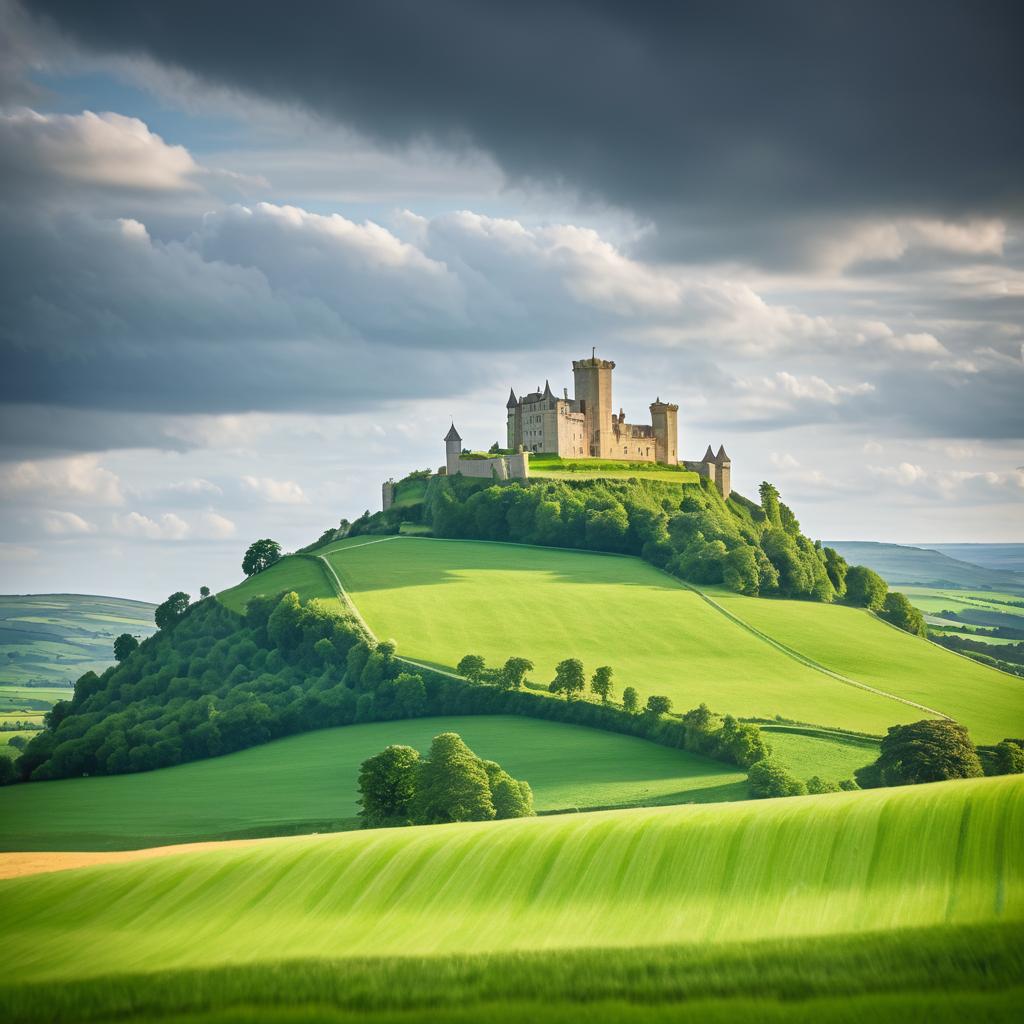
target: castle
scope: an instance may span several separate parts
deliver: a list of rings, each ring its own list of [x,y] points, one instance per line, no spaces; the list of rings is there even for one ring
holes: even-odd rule
[[[731,461],[722,445],[716,454],[709,445],[702,459],[690,461],[678,459],[678,405],[655,400],[650,406],[651,424],[629,424],[621,408],[616,415],[612,400],[612,374],[615,362],[597,358],[595,349],[589,359],[573,360],[574,396],[571,400],[565,388],[561,399],[552,392],[550,384],[517,398],[512,388],[507,403],[507,452],[486,456],[465,452],[454,422],[446,436],[446,473],[503,480],[529,478],[529,453],[555,454],[566,460],[597,459],[658,463],[695,471],[715,485],[724,499],[731,494]],[[385,484],[384,504],[387,509],[393,496],[393,482]]]

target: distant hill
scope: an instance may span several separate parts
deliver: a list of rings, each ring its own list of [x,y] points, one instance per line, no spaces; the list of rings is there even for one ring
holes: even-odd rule
[[[987,568],[1007,570],[1024,573],[1024,543],[1014,543],[998,544],[964,543],[962,544],[923,544],[922,547],[939,552],[952,558]]]
[[[68,686],[88,670],[101,671],[114,662],[112,645],[115,637],[125,631],[144,639],[156,631],[153,619],[154,605],[144,602],[108,597],[66,594],[42,595],[0,595],[0,685],[41,686]]]
[[[826,541],[826,545],[834,548],[851,564],[866,565],[879,573],[893,586],[908,585],[975,590],[979,589],[1024,594],[1024,572],[990,568],[952,557],[937,550],[876,542]]]

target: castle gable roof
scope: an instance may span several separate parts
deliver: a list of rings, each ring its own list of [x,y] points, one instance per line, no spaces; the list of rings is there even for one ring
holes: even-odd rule
[[[446,442],[451,441],[462,441],[461,437],[452,423],[449,431],[446,435],[444,439]]]

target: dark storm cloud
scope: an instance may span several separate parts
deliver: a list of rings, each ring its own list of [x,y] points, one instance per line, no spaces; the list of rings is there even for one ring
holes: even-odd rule
[[[36,0],[31,7],[92,48],[107,52],[146,54],[214,81],[277,100],[296,101],[353,125],[374,138],[401,143],[424,133],[449,142],[468,141],[494,154],[511,178],[558,180],[652,218],[661,228],[659,245],[669,255],[691,250],[694,242],[721,252],[779,248],[766,227],[792,214],[909,210],[953,216],[1020,206],[1024,193],[1024,144],[1019,119],[1024,73],[1018,49],[1024,30],[1024,6],[1014,0],[825,2],[583,3],[388,0],[372,4],[181,0],[173,4],[111,0]]]

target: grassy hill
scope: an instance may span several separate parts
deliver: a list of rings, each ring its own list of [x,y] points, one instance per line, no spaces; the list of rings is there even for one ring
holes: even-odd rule
[[[125,632],[144,637],[154,633],[153,613],[155,606],[147,603],[116,598],[63,594],[18,596],[0,595],[0,685],[69,686],[87,670],[100,671],[113,662],[112,644],[115,637]]]
[[[538,665],[533,677],[546,683],[561,658],[579,656],[590,671],[604,663],[615,668],[617,689],[633,684],[644,697],[656,693],[670,696],[679,712],[704,701],[718,710],[742,716],[775,717],[880,734],[890,725],[930,716],[910,701],[961,719],[979,742],[993,742],[1024,731],[1024,691],[1018,681],[901,633],[860,610],[804,602],[737,598],[725,606],[764,635],[745,628],[690,589],[638,559],[511,545],[404,538],[369,541],[359,537],[326,549],[326,558],[372,629],[382,638],[395,638],[403,655],[450,668],[467,652],[479,653],[495,664],[514,654],[528,656]],[[258,576],[224,596],[238,608],[260,584]],[[809,661],[880,692],[850,684],[812,666]],[[323,593],[324,581],[316,580],[316,593]]]
[[[201,840],[336,830],[356,826],[359,763],[391,743],[407,744],[426,752],[434,734],[453,729],[481,756],[499,762],[508,772],[531,783],[538,812],[591,807],[746,799],[746,774],[737,768],[637,739],[567,724],[510,716],[466,716],[361,724],[303,734],[224,756],[146,773],[68,780],[0,789],[0,850],[83,850],[124,849]],[[799,743],[785,753],[799,764],[805,748]],[[853,748],[856,766],[870,761],[872,754]],[[841,764],[836,778],[848,777],[852,770]]]
[[[795,1001],[871,995],[880,984],[903,989],[870,1017],[897,1019],[914,984],[960,1011],[993,999],[1005,1020],[1021,974],[1020,925],[1024,918],[1024,779],[1009,777],[775,801],[602,812],[582,815],[292,838],[0,882],[7,946],[5,981],[36,987],[0,993],[11,1019],[53,1019],[57,1015],[121,1019],[242,1002],[325,1003],[388,1009],[430,994],[451,986],[459,1004],[470,987],[477,1003],[509,996],[509,983],[533,982],[516,996],[536,1002],[538,1019],[570,1019],[562,999],[598,998],[619,986],[632,1002],[740,996],[731,1019],[753,1019],[758,999]],[[833,1018],[838,1006],[809,1004],[797,1019],[864,1019],[864,1005],[844,1003],[847,1016]],[[322,962],[376,956],[403,958],[389,963],[332,964],[333,987]],[[616,1019],[615,1004],[596,1004],[594,1019]]]
[[[552,454],[539,453],[531,456],[529,462],[529,470],[532,477],[585,480],[604,479],[641,479],[672,483],[697,483],[699,475],[680,466],[671,466],[663,464],[605,459],[584,459],[580,460],[564,459]]]
[[[858,564],[865,565],[880,573],[893,587],[914,586],[969,589],[983,589],[1024,593],[1024,572],[984,567],[936,550],[910,546],[869,542],[828,541],[829,546],[834,547],[851,565]]]

